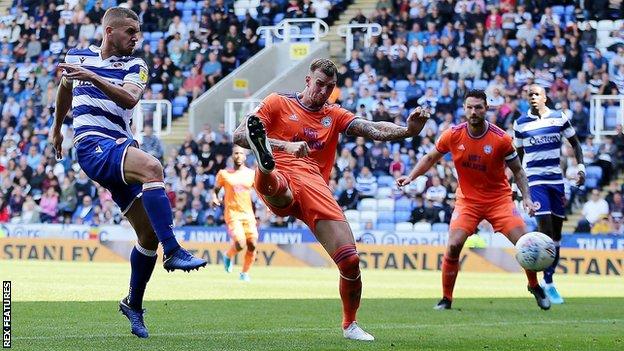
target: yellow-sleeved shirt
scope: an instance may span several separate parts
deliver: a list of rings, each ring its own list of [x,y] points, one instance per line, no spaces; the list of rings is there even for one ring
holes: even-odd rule
[[[227,169],[220,170],[217,174],[215,184],[216,187],[224,188],[225,192],[224,201],[224,218],[226,222],[241,220],[253,221],[255,224],[255,215],[253,209],[251,197],[251,192],[254,182],[254,171],[242,165],[239,170]]]

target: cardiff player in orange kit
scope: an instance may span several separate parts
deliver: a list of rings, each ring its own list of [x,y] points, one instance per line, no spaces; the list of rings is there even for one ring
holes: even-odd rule
[[[242,147],[251,148],[258,162],[258,169],[255,175],[255,188],[269,208],[276,214],[282,216],[293,216],[305,222],[337,265],[340,272],[339,290],[343,306],[343,336],[348,339],[371,341],[375,338],[360,327],[356,321],[356,312],[359,307],[362,287],[358,256],[353,235],[342,211],[333,197],[328,184],[330,173],[334,163],[339,133],[385,141],[402,139],[416,135],[421,131],[429,116],[427,111],[418,108],[409,116],[405,127],[386,122],[373,122],[355,117],[351,112],[336,105],[327,104],[327,100],[336,84],[338,70],[332,61],[325,59],[315,59],[305,79],[306,87],[302,92],[290,94],[272,94],[265,98],[255,112],[243,121],[234,134],[234,142]]]
[[[232,245],[224,256],[224,263],[226,272],[232,272],[233,260],[237,253],[242,251],[244,244],[246,249],[242,271],[240,275],[240,280],[250,282],[249,270],[256,257],[256,246],[258,238],[257,226],[251,196],[254,180],[254,171],[245,166],[247,150],[235,145],[233,149],[232,157],[234,168],[221,170],[217,173],[214,190],[211,201],[212,205],[220,206],[221,202],[218,197],[220,190],[225,189],[224,200],[224,216],[229,235],[232,240]]]
[[[512,191],[505,173],[506,165],[512,170],[516,182],[523,196],[523,203],[526,210],[533,216],[535,207],[531,199],[527,178],[512,142],[512,138],[501,129],[484,120],[487,109],[487,97],[483,90],[472,90],[466,94],[463,105],[468,121],[443,132],[437,142],[436,147],[419,161],[409,175],[398,178],[396,183],[400,186],[405,186],[437,163],[446,153],[451,152],[454,164],[457,171],[459,184],[456,195],[457,199],[456,206],[451,219],[448,244],[443,261],[442,272],[443,297],[434,309],[450,309],[453,298],[453,291],[459,268],[460,253],[467,238],[475,232],[479,223],[485,218],[491,223],[495,231],[503,233],[514,244],[526,231],[525,225],[512,200]],[[525,271],[528,278],[528,289],[535,297],[539,307],[545,310],[550,308],[550,302],[539,285],[535,271]]]

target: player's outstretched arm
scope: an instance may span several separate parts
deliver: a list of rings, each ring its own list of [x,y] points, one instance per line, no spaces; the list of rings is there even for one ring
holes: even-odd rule
[[[422,175],[440,160],[444,154],[440,153],[435,147],[434,149],[421,158],[416,165],[411,171],[408,175],[399,177],[396,181],[398,186],[405,186],[418,177]]]
[[[346,134],[353,136],[360,136],[375,140],[384,141],[389,141],[402,139],[418,135],[422,130],[430,115],[428,110],[417,107],[410,115],[407,120],[407,127],[399,126],[393,123],[387,122],[374,122],[359,118],[352,121],[346,131]]]
[[[77,79],[77,80],[90,82],[99,89],[107,96],[118,105],[125,109],[132,109],[137,105],[143,93],[143,89],[137,85],[130,83],[125,83],[122,87],[109,82],[93,72],[78,65],[64,63],[60,63],[57,68],[65,70],[64,77],[71,80]]]
[[[57,90],[56,103],[53,131],[52,132],[52,140],[56,158],[60,160],[62,157],[62,148],[63,136],[61,132],[61,127],[65,117],[71,108],[72,100],[72,87],[70,82],[69,82],[63,77]]]
[[[528,180],[525,172],[521,164],[519,157],[516,157],[511,160],[507,162],[507,166],[510,168],[513,173],[515,182],[520,190],[523,198],[523,204],[525,208],[529,215],[533,216],[535,212],[535,206],[531,198],[528,185]]]

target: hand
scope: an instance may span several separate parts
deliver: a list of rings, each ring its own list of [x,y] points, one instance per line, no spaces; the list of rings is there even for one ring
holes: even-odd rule
[[[57,160],[62,160],[63,156],[62,147],[62,143],[64,139],[64,138],[60,130],[54,130],[53,133],[52,138],[53,146],[55,150],[55,155]]]
[[[576,186],[579,187],[583,185],[584,185],[585,181],[585,173],[582,171],[580,171],[577,173]]]
[[[413,136],[418,135],[422,130],[425,124],[430,117],[430,111],[426,108],[417,107],[417,108],[413,110],[410,114],[407,119],[407,124],[408,132]]]
[[[211,200],[210,205],[213,207],[217,207],[221,206],[221,202],[217,196],[213,196]]]
[[[532,200],[524,198],[523,201],[523,205],[525,210],[529,215],[530,216],[534,216],[536,210],[535,206],[536,207]]]
[[[62,63],[58,65],[58,69],[62,69],[66,72],[62,75],[67,79],[70,80],[75,80],[92,82],[97,75],[91,71],[82,67],[78,65],[72,64]]]
[[[400,187],[406,186],[406,185],[410,184],[413,179],[408,175],[407,176],[403,176],[399,177],[396,181],[396,184]]]
[[[310,151],[307,142],[303,141],[298,141],[300,142],[288,142],[284,147],[284,151],[288,153],[293,155],[298,158],[307,157]]]

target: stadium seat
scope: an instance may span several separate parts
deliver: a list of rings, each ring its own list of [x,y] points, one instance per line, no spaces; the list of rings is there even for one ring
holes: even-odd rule
[[[395,210],[398,211],[411,211],[412,209],[412,201],[406,198],[401,198],[395,201]]]
[[[561,19],[565,14],[565,10],[564,6],[560,6],[558,5],[556,6],[552,6],[552,13],[558,15]]]
[[[484,90],[486,89],[489,83],[487,80],[483,80],[475,79],[472,87],[473,89]]]
[[[381,211],[377,212],[377,224],[385,222],[388,223],[395,223],[394,218],[394,213],[391,211]]]
[[[376,228],[378,230],[390,231],[394,232],[395,230],[395,226],[394,222],[378,222]]]
[[[183,10],[195,10],[196,8],[196,3],[193,1],[187,1],[183,3]]]
[[[420,88],[424,90],[426,87],[426,82],[423,80],[417,80],[416,83]]]
[[[182,106],[172,106],[172,113],[174,117],[179,117],[183,115],[184,111],[184,107]]]
[[[356,210],[345,210],[344,213],[346,220],[350,222],[359,222],[360,218],[360,212]]]
[[[439,80],[430,80],[426,82],[426,88],[431,88],[435,91],[437,92],[440,88],[441,83],[440,82]]]
[[[586,167],[586,177],[585,186],[590,189],[593,189],[598,188],[600,180],[601,180],[602,176],[602,168],[598,166],[590,166]]]
[[[389,199],[392,195],[393,193],[393,189],[389,187],[381,187],[377,189],[376,198],[379,199],[391,200],[393,201],[395,200]]]
[[[431,231],[436,232],[448,232],[449,228],[449,225],[446,223],[434,223],[431,227]]]
[[[470,80],[465,80],[465,85],[467,89],[472,89],[473,87],[473,82]]]
[[[398,80],[395,82],[395,86],[394,88],[398,93],[398,91],[402,91],[404,92],[409,85],[409,81],[405,80]]]
[[[508,42],[509,46],[510,46],[514,49],[518,46],[519,42],[517,39],[510,39]]]
[[[395,181],[393,177],[391,176],[386,175],[382,175],[377,178],[378,185],[381,187],[391,187],[394,185]]]
[[[385,198],[377,200],[377,207],[378,211],[390,211],[390,212],[394,211],[395,205],[395,200],[391,198]],[[388,189],[392,190],[390,188],[386,188],[384,189]],[[379,189],[383,189],[385,188],[381,188]]]
[[[358,205],[358,210],[363,211],[376,211],[377,209],[377,199],[367,198],[361,200]]]
[[[543,45],[544,45],[550,49],[554,48],[553,47],[553,44],[551,40],[547,38],[543,38],[541,41]]]
[[[573,17],[575,10],[576,7],[573,5],[569,5],[565,7],[565,14],[569,17]]]
[[[615,129],[618,122],[620,111],[620,106],[608,106],[606,110],[604,122],[604,129],[607,130],[613,130]]]
[[[177,10],[183,10],[184,6],[184,3],[182,2],[176,2],[175,6]]]
[[[144,42],[147,42],[151,40],[151,33],[149,32],[142,32],[142,35]]]
[[[411,216],[411,211],[395,211],[395,222],[408,222]]]
[[[362,211],[360,214],[360,223],[365,223],[371,221],[372,223],[376,223],[377,221],[377,212],[375,211]]]
[[[154,94],[156,94],[163,90],[163,86],[164,85],[155,83],[156,84],[151,84],[151,89]]]
[[[159,40],[163,38],[165,33],[158,31],[151,33],[151,39],[152,41],[157,40]]]
[[[395,229],[397,232],[401,231],[405,232],[409,231],[409,232],[413,231],[413,224],[410,222],[399,222],[395,224]]]
[[[274,20],[274,24],[278,24],[284,19],[284,15],[283,13],[279,13],[275,15]]]
[[[430,223],[426,222],[418,222],[414,224],[414,229],[412,229],[416,232],[431,232],[432,228],[432,226]]]

